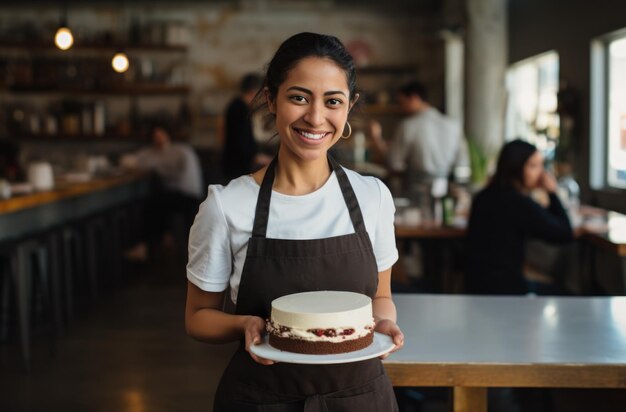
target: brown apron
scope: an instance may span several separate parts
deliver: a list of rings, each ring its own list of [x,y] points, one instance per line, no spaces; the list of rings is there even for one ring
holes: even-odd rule
[[[377,265],[356,196],[344,171],[330,156],[329,162],[336,175],[356,233],[323,239],[299,240],[269,239],[266,235],[272,189],[275,174],[276,158],[268,167],[258,195],[252,236],[249,241],[238,294],[236,314],[258,316],[266,320],[270,314],[272,300],[287,294],[309,291],[326,290],[350,291],[365,294],[373,298],[377,290],[378,278]],[[371,411],[390,412],[398,410],[392,386],[378,358],[351,363],[324,365],[310,365],[283,363],[266,366],[256,363],[246,351],[243,341],[225,371],[217,390],[214,407],[215,412],[245,412],[249,411],[300,412]]]

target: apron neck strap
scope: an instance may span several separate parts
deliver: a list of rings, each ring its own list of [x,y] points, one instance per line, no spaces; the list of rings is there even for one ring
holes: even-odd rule
[[[266,237],[267,226],[268,224],[272,188],[275,176],[275,170],[277,162],[277,157],[275,157],[270,164],[267,169],[260,188],[256,206],[252,237]],[[344,200],[349,211],[350,216],[355,232],[365,231],[365,225],[356,195],[343,168],[328,154],[328,161],[332,169],[336,174]]]
[[[328,159],[337,177],[345,203],[349,211],[350,216],[355,232],[362,232],[366,231],[363,217],[361,211],[356,195],[344,170],[329,154]]]

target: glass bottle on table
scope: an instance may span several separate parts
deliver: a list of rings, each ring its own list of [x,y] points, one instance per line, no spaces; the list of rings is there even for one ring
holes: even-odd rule
[[[557,192],[560,200],[567,211],[570,218],[571,225],[575,227],[579,226],[581,222],[580,211],[579,213],[580,205],[580,186],[573,177],[571,171],[571,166],[567,165],[567,167],[563,166],[560,167],[560,176],[557,183],[558,185]]]

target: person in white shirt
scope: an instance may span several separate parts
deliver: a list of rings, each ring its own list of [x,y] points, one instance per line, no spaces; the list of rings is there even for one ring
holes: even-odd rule
[[[416,82],[411,82],[399,89],[398,96],[399,107],[406,116],[398,125],[394,135],[389,145],[383,138],[382,129],[377,121],[370,122],[370,134],[374,149],[385,159],[392,172],[403,175],[405,189],[415,182],[423,182],[430,183],[436,178],[446,178],[454,172],[456,167],[469,167],[469,159],[467,145],[460,126],[457,122],[441,113],[428,103],[426,89],[420,84]]]
[[[196,201],[201,198],[204,194],[201,166],[197,155],[192,147],[187,143],[176,141],[172,142],[171,134],[165,125],[157,124],[152,127],[149,134],[152,140],[152,145],[141,149],[136,154],[136,166],[140,169],[154,171],[158,176],[163,189],[167,192],[181,195]]]
[[[200,162],[196,153],[190,145],[184,142],[172,141],[171,133],[165,124],[157,123],[151,127],[149,134],[152,141],[151,145],[141,149],[129,158],[122,161],[136,169],[154,172],[157,177],[157,186],[153,195],[146,204],[145,213],[146,242],[141,242],[126,252],[126,257],[132,260],[143,261],[147,259],[149,252],[148,248],[161,242],[164,246],[173,250],[177,249],[176,240],[172,233],[176,233],[176,221],[182,222],[182,233],[180,241],[187,238],[192,223],[202,197],[204,193],[202,174]]]

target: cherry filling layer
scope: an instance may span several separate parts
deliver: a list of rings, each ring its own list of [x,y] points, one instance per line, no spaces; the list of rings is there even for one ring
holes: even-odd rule
[[[267,321],[267,333],[285,338],[308,340],[319,340],[318,339],[326,341],[340,341],[348,339],[355,339],[367,335],[371,333],[374,325],[373,322],[360,328],[349,327],[343,328],[313,328],[304,330],[302,329],[296,329],[278,324],[272,321]]]

